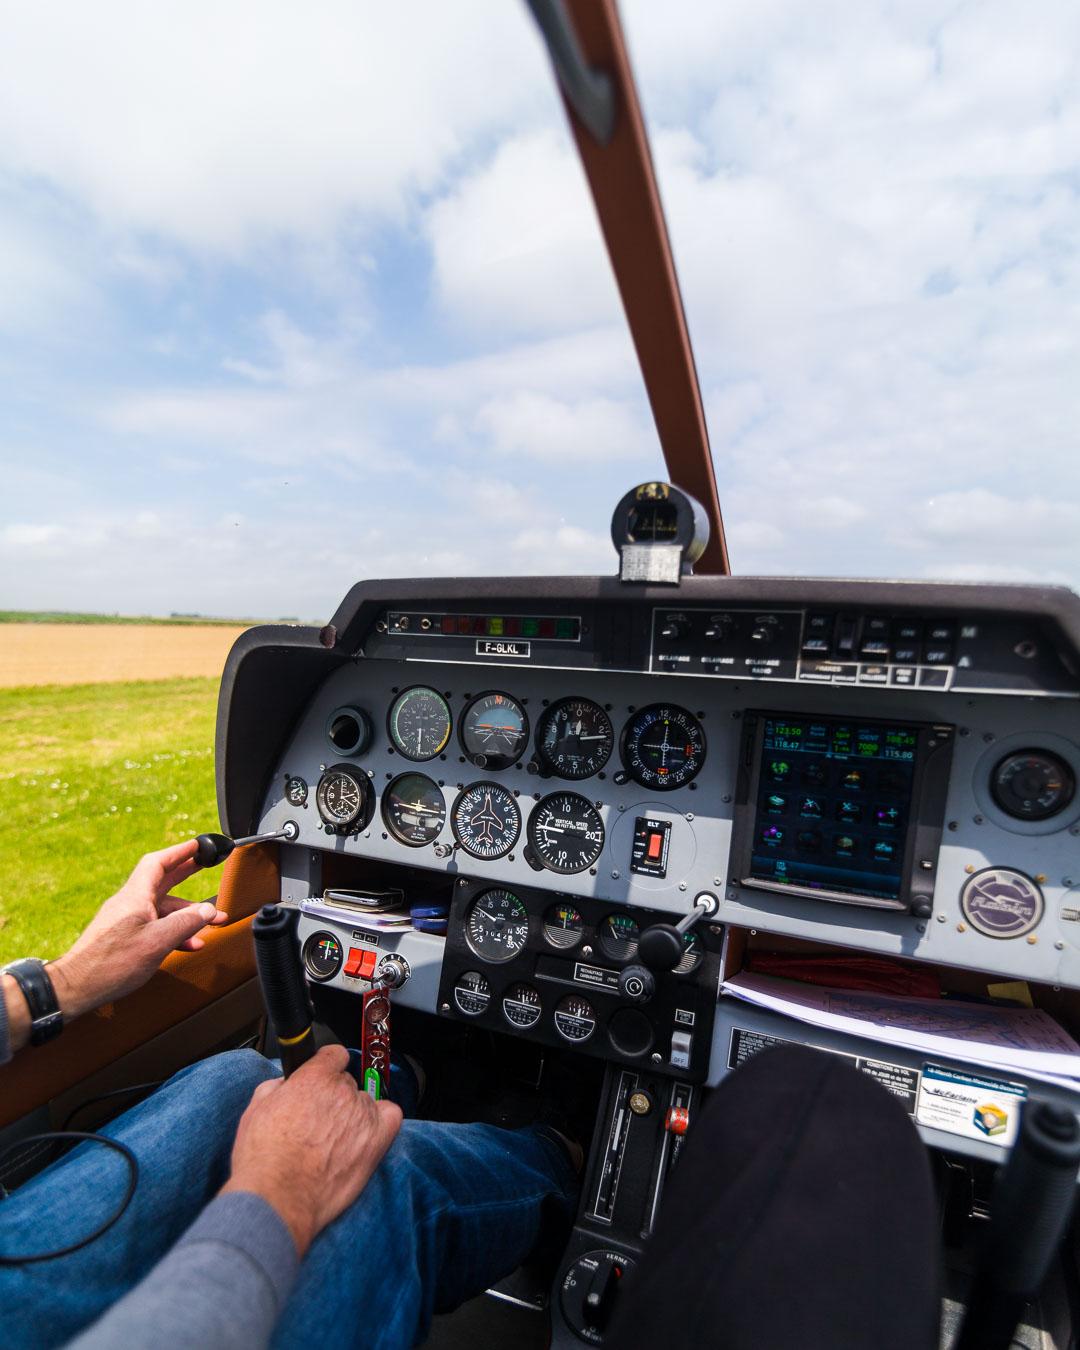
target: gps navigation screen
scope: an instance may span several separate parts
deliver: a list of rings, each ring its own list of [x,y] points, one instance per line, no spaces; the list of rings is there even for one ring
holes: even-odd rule
[[[759,881],[893,900],[899,897],[918,746],[919,727],[854,720],[763,715],[761,758],[751,858],[751,876]]]

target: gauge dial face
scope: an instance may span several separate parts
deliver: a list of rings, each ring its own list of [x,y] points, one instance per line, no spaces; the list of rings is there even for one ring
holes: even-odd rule
[[[503,888],[492,888],[475,897],[465,919],[465,934],[468,945],[478,957],[492,963],[501,963],[511,960],[525,948],[529,931],[528,912],[523,901],[511,891]]]
[[[474,857],[486,860],[494,860],[505,856],[515,845],[521,829],[521,813],[513,794],[498,784],[490,782],[480,782],[463,789],[454,802],[451,812],[451,823],[455,837],[462,849]]]
[[[308,937],[303,948],[303,962],[308,975],[313,980],[320,982],[333,978],[341,967],[343,959],[343,950],[341,942],[334,934],[326,931],[319,931]]]
[[[516,700],[502,692],[491,692],[479,696],[468,705],[460,721],[459,734],[464,751],[469,760],[479,768],[499,770],[512,766],[520,758],[528,743],[529,727],[524,709]]]
[[[624,960],[632,958],[637,953],[639,937],[639,925],[629,914],[621,913],[609,914],[603,921],[599,931],[600,945],[609,956]]]
[[[581,795],[573,792],[556,792],[542,799],[531,813],[528,824],[528,838],[534,854],[550,870],[564,874],[578,873],[594,865],[603,850],[605,835],[603,821],[597,809]]]
[[[461,974],[455,983],[453,991],[454,1002],[459,1011],[468,1016],[479,1016],[486,1012],[490,1004],[491,990],[490,982],[482,973],[475,971],[466,971]]]
[[[637,710],[627,724],[622,735],[622,755],[625,768],[637,782],[654,790],[673,790],[688,784],[700,771],[704,763],[706,747],[704,733],[700,723],[687,711],[674,705],[656,704]]]
[[[555,1009],[554,1019],[556,1030],[565,1040],[579,1044],[589,1039],[595,1030],[597,1024],[596,1013],[589,1002],[578,994],[569,994],[560,1000]]]
[[[556,947],[563,949],[574,947],[581,940],[584,928],[584,919],[578,910],[568,903],[558,903],[549,907],[544,916],[543,933],[547,941]]]
[[[370,820],[372,789],[366,775],[359,772],[335,767],[320,778],[316,793],[316,803],[319,814],[325,824],[340,833],[344,833],[361,828]]]
[[[387,829],[398,841],[411,847],[420,847],[434,842],[442,830],[446,816],[446,807],[442,792],[437,783],[422,773],[411,772],[399,776],[388,785],[382,796],[382,816]]]
[[[449,706],[445,698],[434,689],[422,685],[401,691],[391,706],[388,716],[388,731],[395,749],[406,758],[416,761],[425,761],[433,758],[444,750],[450,738],[452,722]]]
[[[674,968],[674,973],[680,975],[689,974],[696,970],[704,958],[704,948],[698,935],[693,932],[688,932],[683,935],[684,945],[684,954]]]
[[[614,744],[614,734],[611,722],[603,708],[588,699],[568,698],[556,702],[546,709],[539,722],[537,738],[537,750],[543,764],[555,776],[571,780],[580,780],[598,773],[608,761]]]
[[[284,794],[287,803],[295,807],[302,807],[306,805],[308,794],[308,783],[300,776],[291,776],[286,780]]]
[[[991,776],[991,793],[997,805],[1011,817],[1026,821],[1043,821],[1064,810],[1072,801],[1076,786],[1075,777],[1069,765],[1057,755],[1044,750],[1024,750],[1007,756],[996,765]]]
[[[535,1025],[541,1014],[541,1001],[539,993],[533,986],[520,982],[512,985],[506,990],[502,998],[503,1015],[511,1025],[521,1028],[529,1028]]]

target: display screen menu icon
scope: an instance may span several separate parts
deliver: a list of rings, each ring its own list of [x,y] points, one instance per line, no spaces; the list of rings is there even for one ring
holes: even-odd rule
[[[646,817],[637,817],[635,823],[630,870],[634,873],[662,878],[666,876],[671,826],[671,820]]]
[[[902,881],[904,842],[910,817],[918,744],[918,727],[843,719],[811,718],[792,716],[764,716],[750,876],[759,881],[893,900],[898,899]]]

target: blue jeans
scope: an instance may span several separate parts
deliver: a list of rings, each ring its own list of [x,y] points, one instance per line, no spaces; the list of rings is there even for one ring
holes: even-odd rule
[[[563,1148],[540,1129],[509,1131],[493,1127],[406,1120],[392,1147],[356,1202],[315,1239],[300,1268],[297,1283],[274,1335],[274,1346],[405,1348],[425,1339],[433,1313],[450,1310],[517,1267],[535,1245],[546,1209],[569,1218],[578,1185]],[[90,1246],[57,1261],[0,1269],[0,1341],[6,1349],[62,1345],[135,1285],[171,1247],[226,1180],[236,1124],[257,1085],[280,1070],[253,1050],[218,1055],[186,1069],[101,1131],[127,1144],[139,1160],[140,1174],[135,1196],[121,1220]],[[77,1240],[104,1220],[123,1194],[128,1168],[112,1151],[91,1143],[80,1146],[0,1203],[0,1254],[42,1252]],[[392,1093],[408,1114],[414,1090],[411,1071],[395,1066]],[[168,1344],[168,1328],[158,1329],[163,1344]]]

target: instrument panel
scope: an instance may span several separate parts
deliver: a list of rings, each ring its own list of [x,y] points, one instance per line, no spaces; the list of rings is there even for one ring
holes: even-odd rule
[[[899,611],[901,588],[847,582],[844,602],[825,606],[812,583],[771,583],[780,594],[772,604],[642,602],[615,584],[611,605],[573,597],[586,582],[515,583],[560,593],[543,605],[486,605],[487,613],[465,612],[460,602],[421,607],[384,598],[343,606],[329,631],[336,658],[318,680],[273,767],[257,824],[267,831],[295,819],[303,847],[425,869],[513,892],[548,893],[566,908],[586,900],[682,916],[702,889],[719,897],[719,922],[1080,988],[1080,703],[1080,659],[1050,619],[985,612],[971,613],[973,587],[936,587],[917,624]],[[734,583],[687,581],[687,594],[736,589]],[[855,669],[810,671],[810,660]],[[958,597],[948,621],[940,617],[950,592]],[[915,643],[914,679],[901,674]],[[946,671],[944,679],[921,679],[922,668]],[[1042,599],[1013,604],[1035,613]]]

